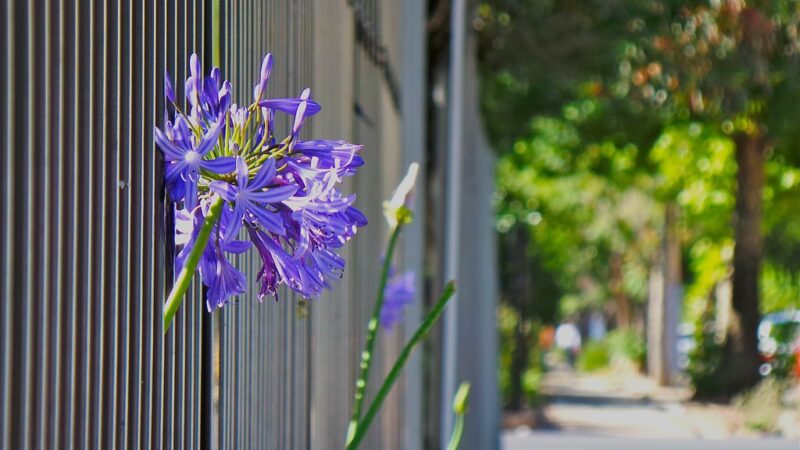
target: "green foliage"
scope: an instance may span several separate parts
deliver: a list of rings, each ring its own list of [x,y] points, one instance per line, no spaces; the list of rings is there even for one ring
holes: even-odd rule
[[[741,133],[765,133],[770,138],[763,195],[764,263],[760,282],[762,313],[800,306],[800,217],[797,213],[800,185],[800,129],[795,123],[800,96],[800,3],[784,0],[770,2],[639,0],[560,2],[548,0],[482,0],[473,24],[478,32],[482,106],[490,140],[499,154],[496,172],[496,226],[502,243],[516,227],[526,227],[531,240],[524,251],[530,261],[532,295],[523,295],[521,314],[548,321],[589,311],[612,311],[615,284],[639,315],[647,296],[648,274],[659,254],[663,230],[663,212],[668,203],[679,206],[677,233],[682,249],[685,301],[683,307],[684,320],[698,324],[697,346],[691,358],[690,374],[696,387],[715,387],[714,371],[721,359],[721,347],[706,324],[713,321],[713,291],[731,277],[735,244],[733,232],[737,170],[733,137]],[[507,291],[515,267],[501,254],[502,284]],[[622,347],[631,337],[613,337],[606,342],[613,357]],[[614,257],[622,260],[622,280],[611,280],[610,262]]]
[[[584,346],[577,360],[577,368],[584,372],[592,372],[604,369],[610,365],[611,357],[607,342],[599,341],[601,342],[591,342]]]
[[[696,347],[689,353],[689,365],[687,369],[687,373],[696,392],[701,393],[706,396],[713,397],[721,394],[718,373],[718,369],[722,361],[723,349],[721,343],[717,341],[712,324],[701,320],[696,328],[695,339]]]
[[[498,162],[496,202],[498,212],[496,225],[502,236],[516,226],[528,226],[532,237],[530,254],[534,268],[533,286],[548,287],[555,281],[557,285],[549,290],[549,299],[557,300],[569,298],[577,301],[575,309],[601,308],[609,296],[609,257],[620,254],[624,264],[621,284],[625,294],[636,302],[642,303],[646,299],[648,264],[659,244],[657,231],[660,221],[657,205],[647,191],[652,184],[651,178],[636,171],[639,149],[632,145],[620,147],[609,141],[583,147],[578,127],[565,118],[537,117],[532,122],[532,135],[516,142],[513,152],[503,155]],[[541,296],[533,296],[535,304],[545,300]],[[508,258],[500,258],[502,266]]]
[[[512,403],[512,389],[511,370],[516,342],[516,332],[521,315],[513,308],[501,303],[497,310],[497,319],[499,340],[498,375],[501,397],[504,405]],[[535,405],[539,400],[540,387],[542,375],[544,370],[541,349],[535,345],[535,337],[540,329],[537,323],[528,320],[524,326],[531,341],[530,350],[528,357],[528,365],[523,372],[521,382],[522,386],[523,402],[529,405]]]
[[[646,363],[646,356],[647,352],[646,343],[643,335],[635,330],[629,329],[617,329],[610,332],[605,339],[612,360],[624,359],[630,361],[639,368],[643,368]]]
[[[766,264],[762,271],[761,287],[762,311],[764,314],[793,309],[800,309],[800,274],[787,271],[773,264]]]
[[[519,318],[518,313],[512,308],[501,304],[498,306],[496,315],[499,341],[498,362],[498,382],[503,404],[508,404],[511,400],[510,396],[511,386],[511,366],[513,358],[514,334]]]
[[[669,112],[670,120],[686,118],[689,113],[707,120],[728,121],[737,132],[755,133],[771,112],[783,105],[793,109],[789,99],[798,100],[797,76],[800,41],[796,32],[800,18],[800,5],[792,1],[752,2],[748,4],[738,1],[696,2],[650,1],[626,29],[625,44],[621,49],[621,79],[627,80],[633,99]]]
[[[541,384],[543,376],[543,369],[540,364],[534,364],[524,372],[522,383],[524,397],[527,404],[530,405],[536,405],[540,399]]]

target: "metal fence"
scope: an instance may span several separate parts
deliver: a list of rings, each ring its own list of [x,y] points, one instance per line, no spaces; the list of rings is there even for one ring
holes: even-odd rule
[[[0,119],[2,200],[0,280],[0,443],[3,449],[54,448],[338,448],[343,440],[367,312],[365,306],[374,293],[384,234],[380,207],[417,149],[403,150],[402,138],[410,130],[400,120],[401,105],[412,105],[407,114],[423,116],[422,98],[408,97],[400,88],[407,80],[423,81],[424,73],[397,74],[403,54],[402,35],[407,26],[423,31],[422,14],[406,22],[408,7],[399,2],[306,0],[168,0],[67,0],[7,1],[0,6]],[[253,291],[219,313],[209,314],[204,310],[199,283],[195,283],[167,336],[161,333],[161,309],[172,278],[171,212],[162,187],[162,161],[153,144],[152,127],[163,122],[162,77],[167,68],[182,93],[188,57],[195,50],[207,65],[216,57],[242,100],[250,94],[264,52],[273,52],[276,63],[269,89],[273,95],[292,95],[309,85],[324,109],[310,124],[314,136],[340,137],[365,144],[367,166],[350,186],[372,223],[359,234],[347,252],[347,275],[335,291],[307,304],[285,295],[283,301],[258,303]],[[420,389],[400,383],[363,448],[419,448]],[[382,340],[382,354],[387,361],[405,338],[402,329]],[[254,256],[245,256],[236,261],[252,282],[259,267]],[[404,251],[411,264],[421,265],[419,244],[407,244]],[[419,382],[419,361],[408,372]]]

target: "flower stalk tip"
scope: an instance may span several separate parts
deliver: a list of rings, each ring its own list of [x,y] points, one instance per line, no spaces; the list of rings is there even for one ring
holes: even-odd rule
[[[412,222],[413,218],[413,213],[410,208],[411,200],[413,197],[413,192],[419,168],[419,164],[416,162],[411,163],[405,176],[396,189],[390,200],[384,203],[384,214],[391,228],[395,228],[400,224],[407,224]]]

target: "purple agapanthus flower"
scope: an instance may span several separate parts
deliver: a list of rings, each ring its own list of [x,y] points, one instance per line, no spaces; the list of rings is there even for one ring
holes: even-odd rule
[[[345,261],[336,253],[368,220],[354,205],[355,195],[344,195],[338,188],[345,177],[352,176],[365,161],[357,154],[362,147],[344,141],[318,139],[302,141],[298,138],[306,121],[322,109],[312,98],[308,88],[294,98],[267,98],[266,93],[273,66],[273,55],[267,54],[262,62],[259,81],[254,85],[252,103],[238,107],[233,101],[233,88],[215,66],[205,76],[196,54],[190,57],[188,78],[185,83],[185,113],[177,102],[171,77],[165,73],[164,87],[166,99],[175,106],[163,129],[155,129],[155,141],[165,158],[165,186],[175,207],[176,274],[187,266],[187,258],[197,243],[200,228],[211,232],[196,269],[207,289],[207,304],[209,311],[227,304],[231,298],[247,292],[247,278],[229,261],[229,255],[242,253],[254,246],[263,262],[256,279],[260,282],[259,299],[269,294],[277,298],[281,285],[305,297],[315,297],[343,275]],[[287,137],[275,136],[275,115],[289,114],[293,121]],[[205,225],[213,203],[220,218],[212,225]],[[244,225],[247,240],[239,240]]]
[[[202,170],[217,174],[221,174],[232,171],[235,166],[234,158],[227,156],[211,159],[204,158],[216,145],[222,126],[221,120],[214,124],[201,139],[197,139],[190,130],[184,119],[178,116],[171,131],[172,139],[160,130],[155,129],[155,139],[157,144],[162,151],[168,164],[166,170],[165,181],[173,201],[179,201],[185,199],[186,206],[193,207],[197,204],[197,184]]]
[[[415,279],[414,272],[409,271],[407,272],[390,276],[384,291],[384,303],[380,315],[380,322],[382,327],[386,329],[390,329],[398,322],[402,320],[404,307],[413,302],[415,293]]]
[[[241,157],[236,157],[236,173],[237,185],[221,181],[214,181],[210,183],[210,188],[226,200],[234,204],[234,228],[231,234],[231,238],[240,229],[243,218],[258,224],[267,230],[280,235],[285,234],[285,228],[279,216],[270,208],[270,204],[276,204],[291,197],[297,190],[298,186],[290,184],[286,185],[279,185],[267,188],[267,186],[275,182],[277,172],[274,159],[267,159],[251,181],[249,177],[249,168]]]

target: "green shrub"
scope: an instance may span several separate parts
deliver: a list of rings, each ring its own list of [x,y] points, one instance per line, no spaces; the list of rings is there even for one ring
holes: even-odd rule
[[[707,323],[698,327],[695,336],[696,347],[689,353],[689,365],[687,368],[687,373],[696,392],[695,396],[711,398],[721,394],[718,371],[722,357],[723,349],[721,343],[717,342],[714,332],[713,324]]]
[[[527,405],[536,405],[540,399],[540,390],[542,378],[542,369],[536,365],[532,367],[529,367],[525,372],[523,376],[522,383],[523,392]]]
[[[579,370],[586,372],[591,372],[607,368],[610,362],[610,358],[608,346],[606,342],[590,342],[584,347],[577,360],[577,366]]]
[[[639,368],[644,367],[646,360],[646,344],[642,335],[634,330],[629,330],[618,329],[612,331],[607,335],[606,340],[609,352],[612,359],[619,359],[624,358],[635,364]]]

